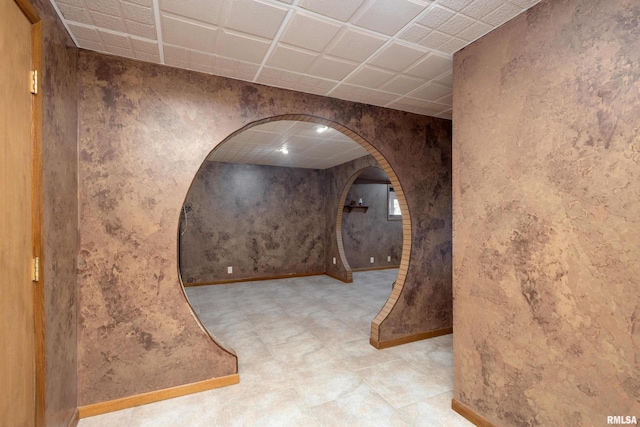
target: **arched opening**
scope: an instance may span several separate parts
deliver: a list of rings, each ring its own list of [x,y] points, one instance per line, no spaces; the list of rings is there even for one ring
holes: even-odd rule
[[[298,115],[285,115],[262,120],[251,123],[233,133],[215,148],[211,153],[215,154],[217,150],[224,151],[224,143],[252,128],[281,121],[289,121],[293,120],[331,128],[346,136],[363,148],[365,154],[371,155],[381,169],[385,172],[396,191],[398,202],[404,213],[409,211],[396,175],[382,154],[356,133],[337,123],[324,119],[310,116]],[[324,271],[308,271],[303,273],[315,274],[323,273],[346,282],[352,281],[352,273],[345,258],[343,245],[340,236],[339,219],[332,218],[325,223],[332,229],[328,234],[330,238],[324,258]],[[406,276],[410,249],[410,221],[408,213],[402,220],[403,235],[402,256],[394,288],[382,309],[371,323],[370,342],[377,342],[379,326],[396,302]],[[252,280],[257,278],[243,277],[239,279],[216,280],[199,282],[189,275],[181,268],[183,259],[181,259],[179,265],[181,282],[194,285]],[[345,201],[346,193],[339,193],[344,187],[349,188],[341,181],[334,198],[331,202],[335,208],[334,211],[339,218]],[[178,240],[179,245],[184,230],[184,226],[188,226],[190,209],[194,209],[186,197],[181,212],[181,220],[184,224],[179,233]],[[232,233],[223,234],[210,237],[217,239],[231,239]],[[234,271],[233,264],[223,268],[227,275],[233,275]],[[357,175],[350,173],[346,179],[348,184],[352,184]],[[253,259],[254,267],[259,270],[261,259]],[[283,200],[286,196],[286,188],[282,189],[280,196]],[[264,244],[259,239],[254,239],[253,244],[257,245]],[[200,312],[199,307],[191,307],[196,313]],[[233,313],[227,312],[227,319],[233,317]],[[277,242],[266,242],[266,245],[276,245]],[[199,174],[205,167],[205,161],[198,172]],[[215,254],[209,253],[210,258],[215,260]],[[195,178],[191,185],[189,193],[195,184]],[[177,253],[184,254],[180,246]],[[199,318],[202,328],[207,329]],[[198,293],[197,289],[193,289],[192,293]],[[225,316],[223,312],[218,316]],[[188,298],[190,293],[185,292]]]

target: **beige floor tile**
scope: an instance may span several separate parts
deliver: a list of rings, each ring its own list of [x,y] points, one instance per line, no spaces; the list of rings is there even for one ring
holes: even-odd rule
[[[81,419],[78,424],[78,427],[103,427],[126,426],[131,426],[133,423],[132,414],[133,408],[118,411],[100,415]]]
[[[401,358],[393,349],[388,349],[378,350],[371,346],[368,338],[364,338],[356,340],[338,344],[328,347],[329,351],[334,354],[336,358],[344,362],[352,369],[362,369]]]
[[[411,421],[414,426],[436,426],[459,427],[473,427],[474,425],[451,409],[451,401],[453,397],[453,392],[449,391],[425,399],[406,406],[399,410],[406,415],[407,419]]]
[[[265,394],[250,400],[241,401],[222,407],[221,412],[217,419],[218,425],[222,427],[249,426],[272,427],[295,426],[316,426],[320,425],[309,409],[304,406],[297,392],[293,388],[277,392]]]
[[[402,359],[392,361],[356,371],[367,383],[373,390],[381,396],[395,408],[403,406],[452,389],[452,377],[451,372],[440,372],[435,370],[427,374],[402,360]]]
[[[341,398],[350,394],[371,390],[361,377],[354,372],[342,362],[334,360],[327,363],[310,366],[304,366],[296,369],[297,375],[299,379],[295,387],[305,402],[309,406],[314,406]]]
[[[334,357],[332,353],[328,351],[326,347],[317,338],[309,338],[279,345],[269,346],[268,348],[273,357],[292,368],[297,368],[303,366],[316,366],[331,361]]]
[[[377,394],[369,390],[362,392],[351,394],[342,398],[310,408],[313,413],[323,426],[366,427],[382,426],[386,427],[407,426],[412,425],[403,418],[403,414],[397,411],[387,402]]]

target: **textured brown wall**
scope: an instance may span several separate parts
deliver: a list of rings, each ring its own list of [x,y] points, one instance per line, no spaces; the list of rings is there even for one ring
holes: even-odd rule
[[[209,339],[195,320],[179,284],[177,262],[177,234],[180,209],[194,175],[212,148],[233,132],[251,122],[283,114],[302,114],[319,117],[344,125],[377,147],[396,171],[414,216],[414,242],[406,285],[401,300],[389,317],[389,330],[383,323],[382,336],[395,337],[451,325],[450,191],[450,121],[315,96],[81,51],[79,61],[80,201],[79,305],[79,388],[81,404],[92,403],[227,374],[235,371],[235,360]]]
[[[76,68],[77,50],[48,0],[37,0],[33,2],[42,20],[43,38],[43,65],[41,83],[43,107],[42,136],[43,156],[43,212],[45,311],[45,416],[47,426],[66,426],[73,415],[77,405],[77,300],[77,282],[76,271],[78,240],[77,155],[77,87]]]
[[[366,213],[355,211],[343,214],[342,229],[343,243],[346,257],[350,267],[354,269],[390,266],[397,266],[400,262],[402,247],[402,221],[387,221],[387,184],[353,184],[349,190],[346,201],[348,205],[352,200],[357,203],[359,199],[363,198],[363,204],[369,206]],[[370,257],[374,257],[374,263],[370,263]],[[391,261],[387,261],[387,256],[391,256]]]
[[[326,183],[327,183],[325,203],[325,229],[327,233],[327,239],[325,265],[325,272],[330,275],[345,280],[347,279],[347,271],[341,259],[338,248],[338,243],[336,229],[336,225],[338,210],[342,211],[343,207],[340,203],[340,199],[345,189],[349,184],[350,179],[354,178],[361,170],[373,167],[380,167],[375,159],[369,155],[354,160],[328,169],[326,169]],[[333,257],[336,257],[336,265],[333,264]]]
[[[640,263],[640,26],[640,3],[634,0],[545,1],[454,55],[454,311],[455,397],[499,426],[584,426],[607,425],[606,415],[640,415]]]
[[[181,275],[184,283],[209,282],[231,279],[264,277],[293,274],[316,273],[324,271],[326,234],[324,228],[324,170],[212,162],[206,162],[197,174],[185,200],[192,208],[185,233],[181,238]],[[233,274],[227,274],[227,266],[233,266]]]

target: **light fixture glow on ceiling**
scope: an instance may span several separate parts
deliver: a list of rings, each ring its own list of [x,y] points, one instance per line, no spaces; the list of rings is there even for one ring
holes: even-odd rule
[[[323,126],[319,126],[316,128],[316,132],[321,133],[322,133],[328,130],[328,126],[322,125]]]
[[[288,149],[285,147],[281,148],[280,151],[284,154],[288,154]]]

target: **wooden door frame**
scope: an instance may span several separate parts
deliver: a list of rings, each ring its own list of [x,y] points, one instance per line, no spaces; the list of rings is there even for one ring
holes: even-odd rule
[[[42,87],[37,87],[37,93],[32,96],[32,123],[31,127],[32,147],[32,205],[33,257],[38,257],[40,262],[39,275],[39,280],[33,284],[35,363],[35,427],[45,427],[45,340],[44,301],[44,273],[43,234],[42,147]],[[38,86],[41,86],[42,74],[42,22],[37,11],[28,0],[14,0],[15,2],[32,24],[32,69],[37,71]]]

